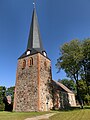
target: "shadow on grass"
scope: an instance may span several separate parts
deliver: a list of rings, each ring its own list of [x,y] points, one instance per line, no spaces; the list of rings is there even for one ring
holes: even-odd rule
[[[63,110],[63,112],[67,111],[65,112],[69,111],[80,110],[82,110],[82,108],[79,106],[75,107],[70,107],[65,109],[53,110],[51,111],[55,111],[62,112]],[[84,106],[83,109],[89,109],[90,109],[90,106]]]
[[[85,106],[84,109],[90,109],[90,106]]]
[[[81,110],[80,106],[76,106],[78,107],[71,107],[63,109],[55,110],[51,110],[53,111],[64,112],[77,110]]]
[[[60,109],[60,111],[65,111],[63,112],[68,111],[80,110],[81,109],[80,106],[78,107],[72,107],[65,109]]]

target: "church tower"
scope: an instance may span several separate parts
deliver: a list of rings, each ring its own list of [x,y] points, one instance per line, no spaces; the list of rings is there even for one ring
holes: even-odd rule
[[[16,111],[46,111],[50,109],[51,103],[49,99],[49,93],[47,85],[48,81],[52,79],[51,70],[51,62],[49,58],[48,59],[47,54],[43,47],[41,38],[39,28],[38,21],[36,13],[36,9],[34,7],[33,11],[31,24],[30,28],[30,32],[29,34],[27,47],[25,52],[19,57],[18,62],[16,76],[15,94],[14,95],[14,103],[13,110]]]

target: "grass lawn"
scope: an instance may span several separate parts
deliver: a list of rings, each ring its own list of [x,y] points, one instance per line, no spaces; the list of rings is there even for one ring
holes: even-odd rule
[[[65,113],[65,111],[57,113],[57,114],[49,118],[49,120],[90,120],[90,109],[82,109],[84,110],[80,110],[66,111]]]
[[[41,115],[49,113],[47,112],[0,112],[0,120],[24,120],[26,118],[30,118],[31,117]]]
[[[56,113],[55,115],[49,118],[49,120],[90,120],[90,107],[89,107],[85,109],[81,109],[66,111],[52,111]],[[25,118],[29,118],[35,116],[41,115],[49,113],[50,112],[25,112],[27,113],[23,112],[0,112],[0,120],[24,120]]]

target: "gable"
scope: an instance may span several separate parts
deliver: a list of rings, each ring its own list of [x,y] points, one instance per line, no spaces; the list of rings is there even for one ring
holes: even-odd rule
[[[56,85],[56,88],[60,89],[60,90],[65,92],[75,94],[73,92],[64,85],[63,84],[56,81],[52,80],[54,85]]]

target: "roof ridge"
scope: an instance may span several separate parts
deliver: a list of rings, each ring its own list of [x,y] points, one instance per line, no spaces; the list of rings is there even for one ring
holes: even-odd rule
[[[61,88],[70,93],[73,93],[73,91],[72,91],[67,87],[63,84],[57,81],[53,80],[56,84],[58,84]]]

